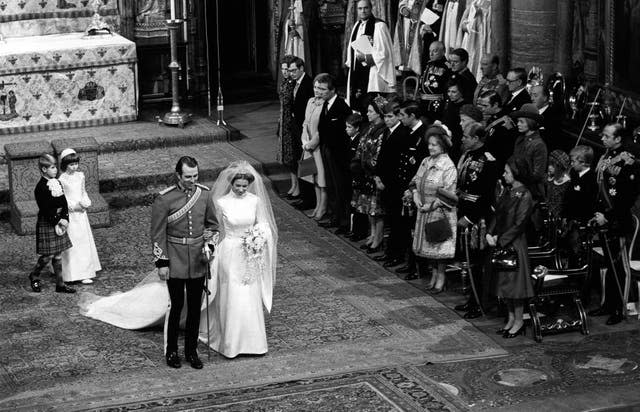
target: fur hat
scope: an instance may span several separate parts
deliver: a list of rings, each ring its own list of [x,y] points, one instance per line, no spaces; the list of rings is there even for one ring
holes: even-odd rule
[[[483,118],[483,114],[479,108],[471,104],[464,104],[460,109],[460,115],[464,115],[468,116],[477,122],[482,122]]]

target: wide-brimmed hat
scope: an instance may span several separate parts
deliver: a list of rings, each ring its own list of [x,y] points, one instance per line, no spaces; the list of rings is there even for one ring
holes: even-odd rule
[[[520,109],[509,114],[509,116],[515,119],[520,118],[529,118],[536,121],[540,125],[542,124],[544,119],[542,115],[540,115],[538,109],[535,105],[531,103],[523,104]]]

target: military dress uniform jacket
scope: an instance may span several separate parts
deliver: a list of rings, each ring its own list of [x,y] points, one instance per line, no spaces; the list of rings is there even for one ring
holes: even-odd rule
[[[596,211],[601,212],[608,221],[607,226],[614,234],[623,235],[633,231],[631,209],[635,202],[638,191],[638,171],[635,165],[630,165],[625,162],[623,153],[625,153],[624,148],[620,147],[615,149],[608,150],[600,159],[596,168],[598,191],[596,206]]]
[[[409,184],[417,172],[420,165],[423,159],[428,156],[428,150],[427,145],[423,138],[426,131],[426,126],[423,124],[414,131],[409,130],[408,145],[404,146],[399,155],[397,173],[397,179],[399,186],[403,191],[409,189]]]
[[[457,185],[458,203],[458,216],[465,219],[472,224],[477,224],[482,217],[488,222],[491,214],[491,207],[494,202],[494,194],[497,178],[496,160],[491,153],[487,152],[485,147],[483,146],[477,149],[466,152],[461,158],[458,165],[458,181]]]
[[[177,186],[172,186],[162,191],[152,205],[151,228],[151,237],[156,268],[169,267],[170,273],[170,278],[187,279],[197,278],[207,275],[207,264],[201,259],[204,242],[204,230],[219,231],[213,201],[208,187],[196,183],[193,190],[185,190]],[[199,197],[194,200],[199,191]]]
[[[441,95],[443,98],[447,90],[447,84],[451,75],[451,71],[446,63],[446,60],[443,56],[442,58],[434,61],[430,61],[426,63],[425,68],[419,80],[420,90],[423,94],[432,95]]]

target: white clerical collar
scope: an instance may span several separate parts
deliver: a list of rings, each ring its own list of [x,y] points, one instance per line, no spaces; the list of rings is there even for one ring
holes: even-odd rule
[[[590,168],[590,167],[583,170],[578,173],[579,177],[583,177],[590,169]]]
[[[394,132],[398,127],[400,124],[399,120],[395,125],[390,128],[389,127],[390,133],[390,134]]]
[[[417,120],[419,121],[411,128],[411,132],[415,132],[418,128],[422,126],[422,122],[421,120]]]
[[[327,111],[329,110],[335,101],[337,97],[337,92],[332,98],[328,100],[327,105]]]
[[[543,114],[549,107],[549,104],[546,104],[546,105],[539,109],[539,114]]]

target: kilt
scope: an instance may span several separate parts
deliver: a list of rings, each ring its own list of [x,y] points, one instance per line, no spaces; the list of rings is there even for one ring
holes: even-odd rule
[[[72,247],[71,241],[67,233],[59,237],[55,232],[55,226],[42,217],[38,216],[36,227],[36,253],[39,255],[53,255],[58,254]]]

